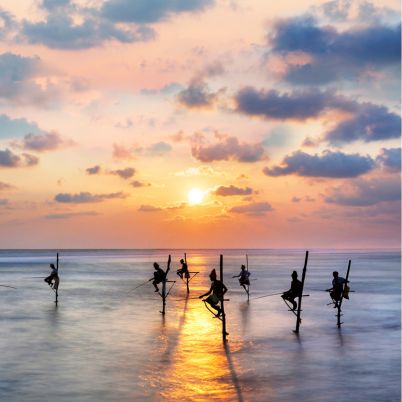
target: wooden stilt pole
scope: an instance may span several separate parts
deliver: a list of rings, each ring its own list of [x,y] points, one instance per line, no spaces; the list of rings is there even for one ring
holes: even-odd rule
[[[186,253],[184,253],[184,260],[187,267],[187,272],[185,273],[186,277],[186,282],[187,294],[191,293],[190,292],[189,287],[189,281],[190,277],[188,269],[187,262]]]
[[[250,285],[246,285],[247,287],[247,299],[249,302],[250,296]],[[246,254],[246,268],[247,274],[249,270],[248,265],[248,254]],[[249,276],[248,279],[249,281]]]
[[[59,253],[57,253],[56,260],[56,269],[57,275],[58,277],[59,265]],[[57,307],[58,301],[58,285],[55,291],[55,303]],[[58,284],[59,286],[59,281]]]
[[[302,275],[302,284],[300,296],[299,295],[298,302],[297,317],[295,333],[298,334],[301,321],[300,315],[301,315],[302,296],[303,296],[304,285],[307,267],[308,258],[309,252],[307,251],[306,250],[305,259]]]
[[[227,340],[226,335],[227,337],[226,326],[226,317],[224,309],[224,297],[222,297],[221,301],[222,321],[222,332],[223,342],[226,342]],[[220,280],[223,284],[223,256],[221,253],[220,258]]]
[[[345,290],[345,286],[347,286],[349,275],[351,264],[351,260],[349,260],[348,262],[347,275],[346,273],[345,283],[343,284],[342,293],[338,304],[337,323],[338,328],[341,328],[341,324],[342,324],[340,320],[341,320],[341,308],[343,300],[344,290]]]
[[[167,268],[165,272],[165,277],[162,283],[162,296],[163,304],[162,313],[164,316],[166,309],[166,296],[167,298],[166,290],[167,276],[170,269],[171,259],[171,255],[169,255],[168,259]]]

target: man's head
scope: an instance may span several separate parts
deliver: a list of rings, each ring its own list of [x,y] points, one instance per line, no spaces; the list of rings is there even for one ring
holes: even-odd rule
[[[209,276],[211,281],[215,281],[217,278],[216,271],[214,268],[210,273],[210,275]]]
[[[50,268],[55,269],[56,269],[54,264],[50,264]]]
[[[159,264],[156,262],[154,262],[153,267],[154,265],[154,269],[159,269]]]
[[[293,271],[291,275],[291,276],[293,279],[297,279],[298,275],[296,271]]]
[[[246,269],[245,265],[241,265],[241,270],[245,270]]]
[[[335,271],[333,273],[333,277],[336,278],[337,278],[339,274],[337,273],[339,272]]]
[[[182,260],[181,258],[180,263],[183,264],[184,262],[183,258]]]

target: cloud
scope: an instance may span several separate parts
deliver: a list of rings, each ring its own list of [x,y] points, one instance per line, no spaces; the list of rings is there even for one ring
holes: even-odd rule
[[[217,142],[211,145],[205,144],[205,137],[202,135],[197,135],[192,141],[191,150],[193,157],[202,162],[207,162],[227,160],[236,160],[240,162],[249,163],[255,162],[266,159],[264,148],[261,143],[240,143],[237,138],[218,134],[220,135],[215,135]]]
[[[150,183],[146,183],[135,180],[136,181],[134,181],[130,183],[132,187],[137,188],[146,187],[150,187],[151,185]]]
[[[183,90],[183,85],[180,84],[176,82],[172,82],[172,83],[167,84],[160,88],[156,89],[146,89],[146,88],[141,90],[141,94],[148,95],[160,95],[158,94],[166,95],[170,95],[175,94],[180,91]]]
[[[225,176],[225,173],[220,171],[216,170],[210,166],[206,165],[203,166],[193,167],[188,168],[183,171],[177,172],[176,171],[175,176],[182,176],[186,177],[199,176]]]
[[[153,206],[152,205],[148,205],[144,204],[146,205],[141,205],[138,210],[138,211],[143,212],[158,212],[163,210],[162,208]]]
[[[7,183],[3,182],[0,181],[0,191],[2,191],[9,190],[14,188],[15,187]]]
[[[100,173],[101,171],[101,167],[98,165],[96,165],[92,167],[86,169],[87,174],[92,175],[96,175]]]
[[[75,144],[69,140],[65,140],[55,131],[41,134],[35,134],[37,135],[31,133],[24,136],[23,140],[19,143],[16,144],[24,149],[38,152],[42,152],[54,150],[67,146]]]
[[[235,101],[237,106],[237,111],[248,115],[257,116],[268,119],[289,119],[304,120],[313,117],[319,116],[324,110],[338,106],[344,106],[341,101],[336,102],[336,97],[333,92],[327,91],[323,92],[315,89],[311,89],[303,91],[296,91],[281,94],[275,90],[257,90],[251,87],[245,87],[238,92],[235,97]]]
[[[187,88],[179,92],[177,96],[177,99],[180,104],[188,108],[211,108],[217,98],[217,93],[212,93],[210,92],[207,84],[200,80],[196,80],[191,83]]]
[[[61,97],[59,91],[55,86],[47,77],[43,77],[43,67],[39,57],[26,57],[7,52],[0,55],[0,97],[8,100],[14,103],[23,105],[27,104],[41,107],[50,105],[54,106],[55,102]],[[40,77],[42,81],[39,85],[35,80]]]
[[[22,26],[21,38],[32,44],[41,44],[49,48],[69,50],[77,50],[90,48],[100,46],[106,42],[114,40],[123,43],[143,42],[153,39],[155,34],[152,28],[144,26],[120,26],[120,25],[100,17],[95,9],[81,9],[77,7],[56,7],[47,16],[44,21],[37,22],[23,21]],[[82,22],[78,24],[74,20],[73,15],[79,16]]]
[[[127,197],[127,194],[120,192],[111,193],[105,194],[93,194],[89,192],[81,192],[77,194],[61,193],[57,194],[54,198],[55,201],[62,203],[95,203],[110,199],[123,199]]]
[[[7,149],[4,150],[0,150],[0,167],[7,167],[11,168],[22,167],[27,167],[37,165],[39,162],[39,158],[31,154],[25,153],[18,155]]]
[[[113,158],[118,159],[124,159],[129,160],[134,159],[133,154],[134,149],[132,148],[133,147],[129,148],[123,145],[113,144]]]
[[[6,39],[9,35],[12,32],[17,28],[17,24],[12,15],[6,11],[4,9],[0,8],[0,39]]]
[[[139,0],[135,1],[125,0],[111,0],[105,1],[99,7],[81,6],[76,2],[65,0],[42,0],[39,5],[46,17],[40,21],[31,21],[25,18],[21,24],[19,39],[32,44],[41,44],[50,48],[68,50],[86,49],[100,46],[110,41],[125,43],[144,42],[154,39],[156,34],[150,24],[165,20],[178,13],[201,11],[214,2],[210,0]]]
[[[220,196],[231,196],[248,195],[253,194],[253,189],[249,187],[241,188],[231,185],[229,186],[220,186],[213,191],[213,194]]]
[[[340,79],[354,79],[374,68],[378,70],[390,66],[399,67],[401,55],[401,29],[400,24],[391,26],[378,23],[373,23],[368,26],[339,31],[333,26],[328,25],[320,26],[315,18],[308,16],[280,20],[276,25],[270,39],[273,52],[279,54],[305,53],[311,57],[303,64],[299,61],[295,64],[289,64],[288,69],[284,77],[287,81],[297,85],[325,84]]]
[[[95,216],[99,215],[99,213],[95,211],[85,211],[81,212],[75,212],[57,213],[45,215],[45,219],[54,220],[62,220],[69,219],[77,217],[90,216]]]
[[[312,89],[281,94],[275,90],[257,90],[251,87],[242,88],[236,95],[237,112],[266,119],[293,120],[304,120],[317,117],[329,110],[340,110],[352,115],[339,123],[332,129],[327,132],[322,139],[334,145],[356,141],[370,142],[396,138],[400,138],[401,117],[389,111],[386,107],[369,103],[360,103],[337,94],[331,90],[323,91]],[[309,146],[314,145],[314,141],[309,137],[304,143]]]
[[[368,156],[361,156],[358,154],[345,154],[341,152],[334,152],[327,150],[320,156],[316,154],[310,155],[301,151],[297,151],[283,159],[282,166],[277,166],[270,168],[265,167],[262,172],[267,175],[276,177],[291,174],[295,174],[299,176],[310,177],[343,178],[352,178],[368,172],[374,168],[375,164],[374,160]]]
[[[245,205],[239,206],[234,207],[230,209],[230,212],[241,214],[244,214],[250,216],[262,216],[269,212],[273,210],[272,206],[267,202],[253,202],[255,203],[250,203]]]
[[[385,107],[367,103],[359,105],[359,110],[356,116],[339,123],[334,129],[326,133],[325,140],[334,145],[338,145],[344,143],[348,143],[359,140],[364,142],[379,141],[396,138],[400,138],[401,132],[401,118],[394,113],[390,113]]]
[[[152,156],[160,156],[165,154],[171,151],[172,150],[172,146],[164,141],[160,141],[151,145],[145,149],[146,153]]]
[[[110,172],[110,174],[119,176],[120,177],[124,179],[128,179],[135,175],[136,170],[134,168],[128,167],[123,169],[118,169]]]
[[[40,134],[43,132],[36,123],[30,122],[26,119],[22,118],[13,119],[4,114],[0,114],[0,138],[16,138],[21,137],[29,133],[36,134]]]
[[[144,24],[148,24],[153,23],[167,19],[173,15],[185,12],[197,12],[202,11],[207,7],[213,4],[214,0],[138,0],[134,1],[130,0],[109,0],[104,3],[101,10],[101,14],[103,17],[115,22],[120,22]]]
[[[401,200],[401,183],[399,175],[397,177],[375,178],[365,180],[360,178],[352,181],[346,186],[338,187],[330,189],[328,193],[325,197],[325,202],[333,204],[348,206],[369,206],[385,202],[396,202]]]
[[[391,171],[400,172],[401,170],[401,148],[392,148],[388,149],[382,148],[376,160],[380,164],[387,170]]]

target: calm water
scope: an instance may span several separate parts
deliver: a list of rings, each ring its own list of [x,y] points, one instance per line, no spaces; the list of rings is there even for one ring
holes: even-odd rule
[[[0,401],[81,401],[298,401],[319,402],[400,401],[401,371],[401,301],[400,252],[343,252],[311,251],[304,293],[310,294],[303,301],[303,320],[299,337],[294,334],[295,318],[278,296],[254,299],[259,296],[288,289],[292,270],[302,271],[305,251],[251,250],[224,250],[224,280],[229,290],[225,307],[228,321],[229,341],[225,347],[222,342],[220,321],[212,317],[200,300],[191,298],[209,289],[208,273],[212,267],[218,268],[220,251],[204,250],[186,250],[190,271],[201,271],[192,281],[190,299],[185,300],[185,284],[178,280],[168,299],[165,319],[160,313],[161,299],[149,283],[130,293],[131,289],[152,277],[152,264],[155,260],[165,267],[169,251],[164,250],[120,251],[60,251],[60,274],[59,305],[55,308],[53,291],[39,277],[47,276],[49,262],[55,262],[55,251],[0,251],[0,284],[17,286],[17,290],[0,287]],[[335,310],[328,304],[329,294],[320,290],[330,287],[333,269],[345,277],[348,259],[352,260],[350,279],[354,292],[344,304],[343,329],[336,328]],[[252,275],[250,304],[233,275],[237,275],[247,252]],[[184,252],[172,251],[172,269],[169,279],[179,279],[175,273]]]

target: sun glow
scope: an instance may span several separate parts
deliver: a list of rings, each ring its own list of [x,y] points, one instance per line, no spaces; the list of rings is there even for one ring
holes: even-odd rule
[[[192,188],[188,193],[187,197],[188,197],[189,204],[194,205],[200,204],[203,200],[204,196],[204,192],[197,188]]]

